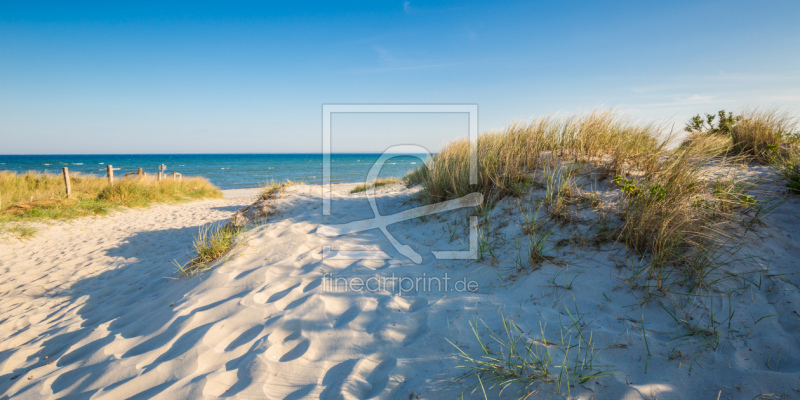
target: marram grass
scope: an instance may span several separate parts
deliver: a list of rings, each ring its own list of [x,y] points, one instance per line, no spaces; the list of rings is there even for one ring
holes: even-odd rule
[[[464,139],[452,142],[433,158],[433,168],[429,170],[423,166],[409,174],[406,179],[409,184],[421,184],[424,189],[424,195],[430,203],[460,197],[476,191],[481,192],[488,201],[499,196],[517,193],[530,178],[531,171],[566,160],[598,163],[610,177],[630,169],[649,171],[655,167],[659,155],[669,142],[669,137],[662,136],[658,127],[652,124],[635,123],[610,111],[595,111],[589,114],[564,117],[545,116],[526,123],[517,121],[504,130],[485,133],[479,136],[477,145],[478,177],[477,185],[469,185],[469,142]]]
[[[766,200],[747,179],[725,171],[738,171],[737,166],[750,158],[728,154],[734,140],[699,136],[674,150],[668,148],[670,135],[662,133],[655,125],[633,123],[609,111],[596,111],[589,114],[559,118],[543,117],[528,123],[514,123],[504,130],[482,134],[478,140],[478,181],[476,185],[469,184],[469,145],[466,140],[454,141],[432,159],[433,168],[420,167],[406,177],[408,183],[422,185],[421,197],[429,202],[437,202],[479,191],[488,200],[483,209],[489,208],[498,199],[505,196],[521,196],[531,187],[545,185],[547,194],[540,201],[545,217],[563,224],[571,222],[575,215],[573,194],[582,192],[575,177],[588,173],[584,178],[614,180],[618,188],[618,200],[613,211],[619,217],[607,233],[608,239],[624,243],[632,252],[649,260],[645,278],[661,291],[668,286],[664,276],[675,268],[691,280],[693,285],[702,286],[717,253],[734,251],[741,241],[740,233],[763,210]],[[790,176],[794,169],[783,168]]]
[[[746,110],[743,114],[742,119],[731,128],[732,150],[733,154],[749,156],[762,163],[774,163],[781,157],[783,149],[796,143],[800,139],[798,135],[796,121],[786,112],[776,109],[756,110]]]

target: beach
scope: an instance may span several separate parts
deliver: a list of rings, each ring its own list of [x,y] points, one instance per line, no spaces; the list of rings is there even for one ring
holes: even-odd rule
[[[466,390],[478,380],[460,379],[467,365],[458,353],[482,354],[476,336],[490,343],[492,332],[503,334],[503,318],[513,319],[527,335],[551,348],[566,337],[593,350],[590,368],[604,373],[589,381],[544,382],[526,389],[534,398],[637,399],[751,398],[764,394],[793,397],[800,393],[800,342],[794,333],[800,326],[800,290],[791,282],[799,268],[800,203],[796,198],[783,202],[758,230],[744,253],[769,269],[768,278],[731,299],[739,306],[730,321],[735,330],[724,329],[714,349],[682,331],[657,300],[643,303],[641,293],[624,284],[624,245],[609,243],[598,246],[564,246],[549,253],[552,258],[533,271],[514,272],[515,238],[521,234],[516,198],[503,199],[491,211],[490,222],[502,239],[495,247],[496,259],[436,260],[431,251],[468,251],[469,209],[398,222],[387,229],[399,242],[411,245],[423,258],[418,265],[399,253],[379,229],[331,237],[317,234],[319,224],[331,225],[375,218],[365,193],[350,193],[354,184],[333,185],[330,216],[322,216],[322,186],[301,184],[289,186],[269,201],[273,211],[266,221],[246,232],[244,240],[207,272],[183,279],[172,263],[189,261],[192,238],[199,226],[225,220],[257,199],[258,190],[224,191],[226,198],[121,211],[105,217],[87,217],[49,225],[29,240],[0,243],[0,262],[4,276],[0,309],[0,394],[13,398],[248,398],[395,399],[484,398],[482,390]],[[375,190],[376,207],[383,216],[409,209],[419,189],[397,183]],[[390,259],[337,259],[341,251],[381,249]],[[518,398],[513,386],[500,395],[496,388],[488,393],[489,398]],[[402,285],[404,278],[428,278],[428,284]],[[581,350],[574,346],[570,355],[552,363],[560,366]]]
[[[76,399],[489,400],[719,400],[800,399],[800,57],[800,1],[570,2],[493,1],[289,2],[144,2],[129,3],[0,2],[0,400]]]

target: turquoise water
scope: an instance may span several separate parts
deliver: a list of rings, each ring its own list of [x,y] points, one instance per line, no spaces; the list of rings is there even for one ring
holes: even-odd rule
[[[322,183],[322,154],[186,154],[164,155],[0,155],[0,170],[9,170],[19,172],[32,171],[52,173],[59,173],[65,165],[71,171],[105,176],[106,164],[112,164],[117,177],[129,172],[136,172],[138,167],[149,173],[157,173],[159,164],[167,165],[167,173],[177,172],[187,176],[203,176],[222,189],[245,188],[261,186],[270,181],[283,181],[287,179],[312,183]],[[331,159],[331,182],[363,182],[374,161],[378,158],[381,154],[332,154]],[[422,164],[418,158],[406,155],[392,158],[384,164],[379,177],[401,177]]]

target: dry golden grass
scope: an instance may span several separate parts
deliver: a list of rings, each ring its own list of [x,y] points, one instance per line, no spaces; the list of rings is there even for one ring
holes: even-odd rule
[[[545,165],[567,160],[596,163],[610,176],[632,169],[647,171],[653,169],[661,152],[667,145],[669,137],[660,136],[657,126],[650,124],[637,124],[610,111],[595,111],[588,114],[560,118],[545,116],[528,123],[516,122],[504,130],[481,134],[478,140],[478,184],[474,187],[469,184],[469,144],[467,140],[458,140],[449,144],[433,158],[433,169],[420,168],[412,172],[406,179],[409,184],[422,184],[428,201],[435,202],[459,197],[478,190],[489,200],[501,196],[517,193],[530,179],[530,172]]]
[[[730,135],[713,133],[699,132],[693,132],[684,139],[681,145],[682,149],[691,146],[696,150],[702,149],[705,153],[715,156],[725,156],[733,153],[733,142]]]
[[[620,191],[619,203],[614,208],[622,223],[610,232],[610,237],[625,243],[631,251],[649,260],[644,270],[659,290],[663,289],[665,267],[676,267],[700,285],[717,252],[734,249],[740,239],[733,236],[749,211],[759,206],[757,200],[751,196],[753,187],[747,180],[725,172],[739,170],[734,166],[747,160],[744,156],[719,156],[730,152],[731,138],[698,135],[675,150],[666,149],[670,135],[661,134],[653,124],[635,124],[610,112],[597,112],[564,118],[543,117],[527,124],[515,123],[503,131],[483,134],[478,139],[478,185],[469,185],[468,142],[463,140],[452,143],[433,159],[433,169],[421,167],[405,177],[410,184],[422,184],[427,201],[436,202],[479,191],[489,199],[488,206],[498,197],[521,194],[543,177],[547,193],[541,201],[550,218],[565,223],[573,222],[570,197],[571,182],[584,171],[594,178],[613,177]]]
[[[297,184],[289,179],[285,181],[281,182],[270,181],[261,187],[261,194],[258,200],[268,200],[273,198],[283,191],[286,187]]]
[[[761,110],[760,109],[744,111],[742,119],[735,124],[731,130],[732,148],[733,154],[749,156],[762,163],[773,163],[781,156],[781,147],[797,140],[797,128],[796,121],[787,112],[776,109]]]
[[[62,175],[44,174],[31,172],[20,174],[7,171],[0,171],[0,223],[14,221],[40,219],[63,219],[95,214],[101,214],[118,207],[143,207],[155,202],[174,202],[204,198],[222,198],[222,192],[203,177],[186,177],[180,180],[169,178],[159,181],[152,177],[130,178],[119,179],[109,186],[107,179],[92,175],[70,174],[72,196],[67,199]]]
[[[701,141],[705,142],[704,146],[710,154],[721,156],[727,155],[744,156],[763,164],[772,164],[786,156],[787,151],[800,141],[800,133],[797,129],[797,121],[786,111],[779,109],[749,109],[732,118],[730,125],[723,129],[703,125],[704,130],[692,130],[691,134],[683,140],[682,147]]]
[[[616,179],[624,193],[620,212],[623,224],[619,231],[620,237],[631,249],[642,255],[650,255],[651,260],[647,268],[648,278],[656,280],[657,289],[663,290],[663,269],[668,266],[677,266],[687,268],[687,274],[698,278],[695,283],[702,284],[703,269],[713,261],[710,257],[727,246],[734,247],[737,240],[731,233],[736,230],[734,224],[742,220],[741,211],[756,204],[756,200],[748,194],[753,187],[747,181],[731,174],[709,175],[710,170],[732,170],[730,160],[715,160],[704,147],[688,146],[667,155],[654,171],[634,179]]]

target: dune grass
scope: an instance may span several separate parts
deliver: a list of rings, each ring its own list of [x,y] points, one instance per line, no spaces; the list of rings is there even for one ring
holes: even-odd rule
[[[759,110],[759,109],[744,111],[742,118],[731,128],[732,150],[733,154],[751,156],[758,162],[766,164],[776,162],[782,155],[782,150],[797,143],[799,139],[796,122],[787,112],[776,109]]]
[[[722,123],[694,132],[676,149],[669,148],[671,134],[662,134],[654,124],[637,124],[606,110],[560,118],[542,117],[527,123],[514,123],[504,130],[482,134],[478,139],[478,183],[469,184],[469,143],[463,140],[453,142],[432,159],[432,169],[422,166],[406,176],[406,183],[422,185],[422,200],[433,203],[480,191],[487,200],[479,214],[485,215],[503,197],[515,195],[520,203],[522,233],[528,237],[528,253],[516,257],[517,273],[546,260],[547,236],[539,233],[542,220],[550,220],[574,230],[588,222],[578,217],[578,211],[587,210],[601,224],[596,241],[600,244],[611,242],[623,243],[628,250],[624,266],[632,275],[621,278],[642,294],[643,305],[658,296],[664,308],[680,327],[682,337],[697,337],[702,348],[717,349],[722,323],[727,322],[730,334],[736,303],[730,299],[752,285],[760,287],[764,269],[739,254],[749,233],[780,200],[771,188],[759,188],[759,180],[745,167],[752,161],[776,166],[792,191],[800,191],[800,163],[797,134],[791,118],[776,111],[746,112],[741,116],[720,112]],[[491,336],[500,349],[489,349],[475,330],[482,354],[472,355],[457,348],[469,372],[462,377],[478,378],[470,391],[492,388],[502,390],[510,385],[522,387],[522,397],[529,395],[528,388],[542,382],[560,382],[551,372],[550,353],[529,340],[523,340],[521,331],[504,320],[505,334]],[[478,238],[479,261],[488,253],[495,263],[493,236],[486,223]],[[606,188],[604,199],[592,194],[598,182]],[[593,184],[591,193],[583,188]],[[590,366],[588,376],[596,376]],[[570,289],[571,283],[559,287]]]
[[[718,268],[720,262],[718,257],[723,253],[733,254],[741,243],[743,228],[753,209],[761,206],[752,194],[756,191],[753,184],[729,171],[736,171],[732,164],[736,159],[715,159],[703,149],[691,146],[668,154],[655,171],[634,179],[619,178],[615,179],[623,193],[619,212],[623,222],[618,232],[620,240],[636,253],[642,256],[648,256],[649,260],[639,272],[650,282],[655,283],[650,288],[662,292],[668,290],[675,284],[685,284],[689,288],[704,287],[710,269]],[[709,177],[709,172],[717,174]]]
[[[691,143],[699,141],[705,142],[706,150],[715,155],[742,156],[762,164],[774,164],[787,156],[787,152],[796,147],[800,141],[800,133],[797,126],[797,120],[784,110],[778,109],[745,109],[740,115],[718,111],[719,121],[714,125],[715,114],[707,114],[707,123],[698,115],[689,122],[686,129],[690,133],[684,140],[682,147]]]
[[[177,202],[195,199],[223,197],[221,191],[204,178],[198,177],[185,177],[179,180],[168,178],[158,181],[155,177],[122,178],[109,185],[106,178],[75,173],[70,174],[72,193],[70,198],[66,197],[62,175],[44,174],[34,172],[18,173],[0,170],[0,224],[9,227],[19,225],[10,223],[37,220],[67,219],[89,215],[104,214],[111,210],[123,207],[141,207],[160,202]]]
[[[269,181],[264,184],[261,188],[261,194],[258,200],[268,200],[274,198],[278,194],[282,192],[286,187],[297,184],[291,180],[287,180],[282,182]]]
[[[456,349],[460,363],[459,367],[467,371],[455,380],[457,382],[471,381],[465,392],[474,393],[479,392],[486,400],[513,388],[517,390],[515,398],[522,399],[530,398],[538,386],[544,384],[553,384],[560,395],[566,392],[569,399],[572,386],[614,374],[595,364],[595,360],[601,349],[596,348],[594,336],[591,332],[587,333],[581,322],[583,316],[576,310],[565,309],[571,321],[562,321],[559,331],[549,335],[545,325],[540,325],[537,334],[524,330],[513,320],[501,314],[502,331],[498,333],[492,330],[485,322],[481,321],[482,330],[477,322],[469,323],[480,350],[476,355],[465,351],[466,346],[462,347],[448,340]]]
[[[741,157],[746,161],[752,161],[774,167],[785,180],[790,193],[800,194],[800,132],[796,118],[786,111],[777,108],[767,109],[755,109],[744,110],[741,115],[719,111],[720,120],[714,125],[715,116],[707,113],[705,121],[699,114],[687,124],[686,130],[691,133],[683,140],[681,148],[701,144],[709,154],[716,156],[732,156]]]
[[[192,249],[197,255],[186,264],[181,265],[173,261],[177,269],[186,277],[191,277],[210,268],[210,263],[225,256],[233,247],[244,230],[245,229],[226,222],[217,223],[200,227],[197,235],[192,245]]]
[[[778,170],[786,182],[785,185],[789,190],[791,192],[795,194],[800,194],[800,149],[793,148],[789,150],[785,156],[781,158],[777,165]]]
[[[732,235],[759,203],[752,195],[753,187],[746,180],[718,172],[736,170],[735,166],[747,160],[746,155],[721,157],[722,149],[732,143],[713,136],[699,136],[675,150],[668,150],[670,135],[661,133],[654,124],[636,124],[609,111],[596,111],[589,114],[559,118],[543,117],[528,123],[514,123],[502,131],[483,134],[478,139],[478,184],[470,186],[468,143],[462,140],[451,143],[433,158],[433,169],[421,167],[406,177],[407,182],[423,185],[423,199],[433,202],[459,197],[475,191],[483,192],[489,208],[498,197],[520,195],[533,186],[544,187],[546,192],[541,202],[547,217],[563,224],[573,222],[574,214],[570,207],[573,203],[593,200],[575,197],[575,179],[580,175],[592,174],[593,179],[613,178],[619,188],[619,200],[614,209],[621,223],[606,233],[609,239],[623,242],[635,253],[650,260],[645,276],[656,281],[655,287],[662,291],[666,269],[677,268],[682,276],[692,277],[699,286],[715,252],[734,249],[738,240]],[[745,117],[739,123],[749,120]]]
[[[236,244],[246,240],[246,233],[252,226],[252,221],[241,215],[261,202],[273,199],[287,187],[296,183],[290,180],[280,182],[269,181],[262,186],[258,202],[237,212],[230,220],[200,227],[192,246],[195,256],[183,266],[175,261],[173,263],[181,274],[189,278],[209,269],[212,262],[225,257]]]
[[[391,178],[384,179],[377,179],[376,181],[369,183],[357,185],[355,188],[350,191],[350,193],[356,193],[363,192],[371,188],[376,188],[395,183],[400,181],[399,179]]]
[[[658,127],[652,124],[635,123],[611,111],[595,111],[589,114],[564,117],[542,117],[527,123],[515,122],[504,130],[485,133],[478,137],[478,183],[474,187],[469,184],[469,144],[467,140],[458,140],[451,143],[433,158],[434,169],[429,170],[422,167],[410,173],[405,180],[410,184],[421,184],[424,189],[424,195],[430,203],[460,197],[476,191],[481,192],[488,201],[507,195],[517,194],[531,181],[531,172],[548,164],[552,165],[567,160],[595,163],[603,169],[607,175],[612,176],[633,168],[644,171],[652,170],[655,166],[659,155],[669,142],[669,137],[660,137]]]

